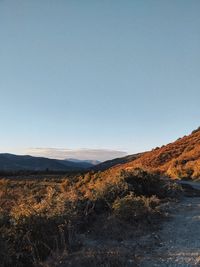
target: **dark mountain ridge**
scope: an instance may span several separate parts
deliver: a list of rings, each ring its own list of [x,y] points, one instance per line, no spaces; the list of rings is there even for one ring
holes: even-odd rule
[[[35,157],[28,155],[16,155],[7,153],[4,153],[0,154],[0,171],[8,172],[13,171],[47,171],[45,170],[54,171],[78,171],[85,170],[91,167],[92,165],[81,163],[64,160],[51,159],[43,157]]]
[[[124,164],[132,161],[138,158],[144,154],[145,153],[147,152],[142,152],[144,153],[139,153],[131,155],[126,156],[121,158],[117,158],[100,163],[92,167],[92,170],[97,171],[104,171],[112,167],[120,164]]]

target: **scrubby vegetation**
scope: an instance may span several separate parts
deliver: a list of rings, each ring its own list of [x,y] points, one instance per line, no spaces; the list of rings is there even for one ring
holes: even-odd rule
[[[198,128],[189,135],[178,139],[177,141],[145,153],[140,154],[138,157],[129,162],[121,164],[114,166],[110,172],[114,173],[120,169],[142,168],[151,172],[157,173],[176,179],[193,179],[195,180],[200,178],[200,129]]]
[[[139,168],[131,172],[122,171],[114,177],[108,177],[103,173],[91,173],[54,179],[0,179],[0,267],[49,266],[129,266],[128,261],[136,262],[134,250],[122,249],[121,245],[115,245],[124,240],[131,239],[133,244],[137,236],[157,228],[163,215],[161,206],[169,197],[178,197],[181,191],[178,187],[154,174],[150,174]]]

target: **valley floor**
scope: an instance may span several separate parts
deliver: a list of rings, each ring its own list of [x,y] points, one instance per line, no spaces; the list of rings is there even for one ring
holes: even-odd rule
[[[152,267],[156,266],[163,267],[187,267],[200,266],[200,197],[184,197],[181,201],[174,206],[171,211],[171,218],[163,224],[162,230],[159,231],[158,236],[159,241],[157,245],[145,257],[140,264],[141,267]]]

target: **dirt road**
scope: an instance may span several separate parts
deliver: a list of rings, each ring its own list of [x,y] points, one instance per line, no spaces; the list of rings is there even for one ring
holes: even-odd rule
[[[147,255],[140,265],[142,267],[152,267],[156,266],[163,267],[187,267],[200,266],[200,197],[185,197],[171,209],[171,218],[165,222],[162,228],[158,234],[159,240],[158,245],[154,247],[149,255]],[[191,183],[189,184],[198,190],[200,184]]]

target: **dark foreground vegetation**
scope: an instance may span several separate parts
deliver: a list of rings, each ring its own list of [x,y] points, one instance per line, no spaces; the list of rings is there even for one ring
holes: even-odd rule
[[[161,178],[157,175],[148,173],[139,168],[131,172],[122,171],[111,179],[106,180],[102,173],[91,173],[64,177],[36,179],[32,177],[28,179],[1,178],[0,183],[0,267],[8,267],[57,266],[61,267],[70,266],[86,266],[90,267],[99,266],[136,266],[137,262],[136,250],[138,238],[147,233],[157,230],[163,217],[163,204],[170,199],[178,197],[180,193],[179,185]]]

